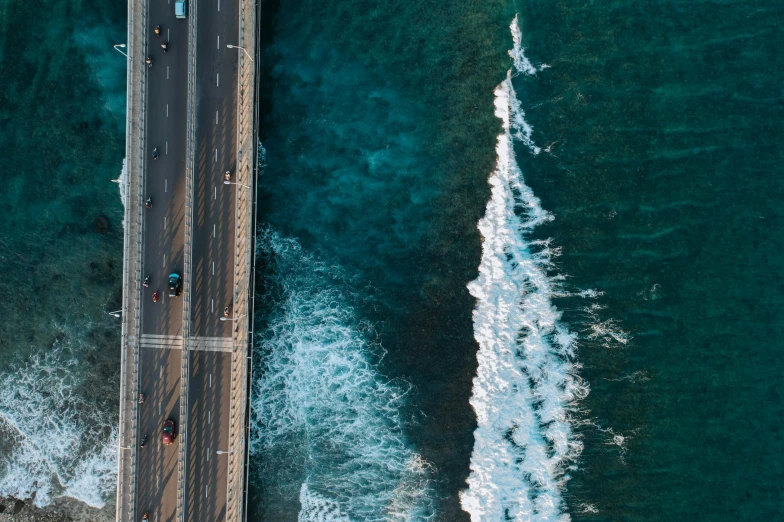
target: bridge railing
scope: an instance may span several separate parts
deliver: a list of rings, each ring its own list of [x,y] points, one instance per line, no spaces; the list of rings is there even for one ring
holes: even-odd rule
[[[252,275],[254,206],[256,144],[255,115],[256,64],[252,58],[256,56],[256,16],[257,6],[254,0],[240,0],[239,23],[238,64],[237,146],[236,195],[236,214],[234,274],[235,287],[234,298],[233,351],[231,373],[230,412],[230,431],[228,463],[227,508],[227,522],[240,522],[244,520],[244,512],[246,445],[248,441],[245,435],[247,403],[249,395],[247,375],[250,351],[252,309],[250,300]]]
[[[135,498],[137,467],[137,449],[139,374],[139,349],[141,306],[143,243],[144,157],[146,113],[144,109],[146,102],[147,68],[143,66],[142,57],[146,56],[146,36],[147,0],[128,0],[127,82],[126,105],[126,168],[124,226],[122,332],[121,349],[121,369],[118,447],[118,483],[116,505],[116,520],[120,522],[130,522],[136,519],[136,507]]]

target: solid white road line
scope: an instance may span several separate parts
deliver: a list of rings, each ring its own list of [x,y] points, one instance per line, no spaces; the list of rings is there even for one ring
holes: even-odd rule
[[[168,186],[168,180],[166,177],[165,182],[165,192],[167,192]]]
[[[166,265],[166,256],[164,253],[163,260],[163,267],[167,266]]]
[[[215,262],[213,262],[212,265],[212,275],[215,275]]]
[[[216,226],[214,223],[213,237],[216,237]]]
[[[218,114],[219,114],[217,110],[216,112],[216,116],[215,121],[216,125],[218,125]]]
[[[167,66],[167,80],[170,79],[170,68],[171,67]]]
[[[212,299],[211,302],[211,312],[215,313],[214,312],[214,299]]]
[[[217,48],[219,51],[220,47],[220,37],[218,34],[217,39]]]
[[[164,218],[164,222],[163,226],[164,230],[166,229],[167,219],[166,215]]]
[[[220,0],[218,0],[217,7],[218,9],[216,10],[220,11]]]
[[[217,185],[214,190],[214,198],[216,201],[217,197]]]
[[[169,114],[169,106],[167,103],[166,108],[166,115],[168,118]]]
[[[205,485],[205,498],[208,498],[208,485]]]
[[[159,375],[162,379],[163,372],[163,368],[164,369],[163,365],[161,365],[159,371]]]
[[[208,424],[212,423],[211,422],[211,413],[212,412],[208,411]]]
[[[167,29],[167,41],[170,40],[170,29]]]
[[[218,150],[216,147],[215,152],[215,161],[217,164],[218,158]]]
[[[165,144],[165,153],[167,156],[168,152],[168,141],[166,141]]]
[[[216,86],[219,86],[219,73],[217,73],[216,76]]]
[[[211,389],[212,385],[212,375],[210,372],[209,377],[209,386]]]

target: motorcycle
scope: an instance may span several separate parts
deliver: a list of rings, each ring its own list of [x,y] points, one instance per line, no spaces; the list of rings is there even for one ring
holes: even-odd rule
[[[142,437],[140,444],[140,448],[144,448],[147,442],[147,437],[146,435]]]
[[[152,207],[152,201],[151,197],[148,197],[146,201],[146,207],[147,209],[151,209]]]
[[[145,397],[141,392],[139,395],[138,404],[142,405],[145,401]]]
[[[154,32],[156,36],[160,36],[161,35],[161,31],[160,26],[156,26],[154,29]]]
[[[147,287],[149,287],[150,281],[150,276],[146,276],[143,282],[143,286],[146,288]]]
[[[145,62],[150,69],[152,66],[152,61],[151,57],[148,56],[145,61]]]
[[[164,41],[161,45],[162,48],[164,53],[166,53],[168,49],[168,42]]]
[[[142,521],[144,522],[149,521],[149,515],[146,513],[145,513],[142,518]]]
[[[155,147],[152,152],[152,156],[154,160],[157,160],[158,158],[158,151],[157,147]]]
[[[157,291],[152,294],[152,299],[154,303],[157,303],[158,301],[158,293]]]

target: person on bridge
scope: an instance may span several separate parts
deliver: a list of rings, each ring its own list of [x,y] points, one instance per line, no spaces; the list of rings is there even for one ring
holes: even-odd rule
[[[224,308],[224,317],[228,318],[229,316],[229,308],[228,306]]]
[[[144,513],[143,518],[142,516],[142,521],[149,521],[149,517],[148,513]]]
[[[166,53],[168,48],[168,42],[166,41],[164,41],[161,45],[162,48],[164,53]]]
[[[224,178],[226,182],[230,182],[231,180],[231,172],[227,170],[226,172],[225,170]]]

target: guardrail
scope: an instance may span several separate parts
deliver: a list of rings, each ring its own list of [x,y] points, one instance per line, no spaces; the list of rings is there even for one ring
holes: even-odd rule
[[[146,55],[146,34],[147,0],[128,0],[128,42],[126,110],[126,167],[123,268],[123,296],[121,352],[120,412],[118,442],[118,484],[116,506],[116,520],[122,522],[135,521],[136,509],[135,501],[137,454],[138,404],[136,399],[139,388],[139,349],[141,306],[141,276],[143,253],[142,230],[143,225],[145,114],[146,80],[147,72],[141,57]],[[132,363],[132,370],[127,369]]]
[[[256,63],[248,57],[256,55],[256,5],[254,0],[240,0],[239,17],[239,45],[238,55],[237,164],[235,192],[236,212],[234,279],[234,314],[237,319],[233,323],[233,348],[231,374],[229,445],[231,451],[228,456],[227,522],[242,522],[245,518],[245,496],[246,430],[246,415],[249,395],[247,374],[252,330],[250,326],[252,310],[250,304],[252,273],[254,208],[255,166],[256,152],[255,113]]]
[[[188,41],[189,49],[187,107],[185,191],[184,228],[183,310],[182,327],[183,343],[181,365],[180,396],[180,440],[178,448],[178,480],[176,514],[176,520],[184,522],[186,514],[185,505],[185,492],[187,484],[187,445],[189,425],[188,400],[190,353],[192,345],[190,333],[191,321],[191,305],[190,298],[192,278],[192,246],[194,167],[195,161],[195,100],[197,41],[197,20],[198,12],[195,0],[189,0],[189,26]]]

